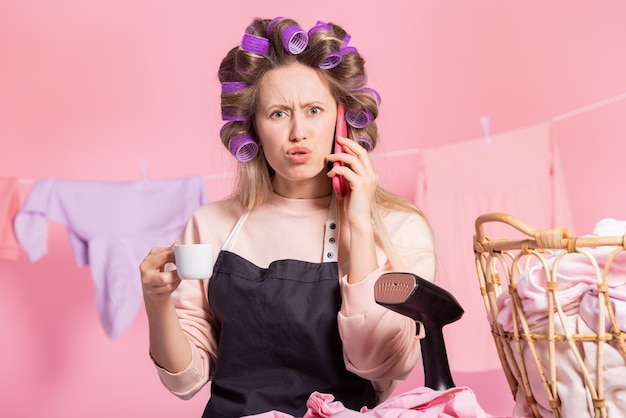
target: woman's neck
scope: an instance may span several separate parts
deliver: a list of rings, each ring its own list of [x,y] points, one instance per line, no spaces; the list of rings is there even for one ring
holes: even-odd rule
[[[277,176],[272,179],[273,192],[280,196],[293,199],[311,199],[323,197],[330,195],[332,191],[332,185],[330,179],[326,176],[324,171],[314,178],[302,181],[291,181]]]

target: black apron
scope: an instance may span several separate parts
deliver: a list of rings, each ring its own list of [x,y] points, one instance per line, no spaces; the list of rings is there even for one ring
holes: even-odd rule
[[[247,215],[243,215],[219,254],[209,286],[209,303],[220,326],[217,361],[211,386],[211,396],[202,418],[233,418],[276,410],[295,416],[303,416],[307,409],[306,402],[312,392],[330,393],[348,408],[358,410],[364,406],[371,408],[376,405],[376,395],[371,382],[347,371],[343,358],[342,343],[338,332],[337,315],[341,302],[337,264],[335,260],[337,245],[337,228],[332,215],[326,225],[323,263],[313,263],[296,260],[279,260],[271,263],[268,268],[262,268],[229,251]]]

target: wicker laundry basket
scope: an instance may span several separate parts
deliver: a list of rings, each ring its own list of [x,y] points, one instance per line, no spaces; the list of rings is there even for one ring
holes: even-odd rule
[[[567,229],[535,230],[513,216],[502,213],[489,213],[478,217],[475,224],[474,249],[477,272],[484,303],[499,357],[516,403],[516,409],[523,408],[528,416],[625,417],[626,411],[623,404],[613,404],[615,398],[626,398],[626,374],[620,371],[617,380],[614,372],[625,367],[626,357],[625,332],[619,328],[610,292],[615,279],[622,280],[626,275],[626,252],[626,236],[592,236],[570,237]],[[581,320],[580,311],[564,304],[565,295],[573,295],[563,285],[579,286],[585,279],[575,278],[583,269],[591,276],[589,291],[585,295],[597,309],[597,323]],[[543,316],[529,311],[527,303],[533,291],[545,308]],[[496,239],[486,236],[486,229],[508,230],[511,226],[509,239]],[[544,287],[522,285],[528,277],[540,277]],[[596,260],[601,249],[602,260]],[[566,261],[575,256],[576,262]]]

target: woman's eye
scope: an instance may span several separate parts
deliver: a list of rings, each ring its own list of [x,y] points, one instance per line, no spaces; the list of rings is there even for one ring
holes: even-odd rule
[[[322,110],[318,107],[314,107],[310,109],[310,113],[315,115],[320,113],[321,111]]]
[[[271,114],[272,119],[273,118],[280,118],[284,117],[285,113],[282,111],[276,111]]]

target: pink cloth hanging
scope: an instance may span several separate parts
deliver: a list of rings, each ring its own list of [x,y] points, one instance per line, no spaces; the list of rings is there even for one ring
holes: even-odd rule
[[[19,208],[19,190],[17,180],[13,178],[0,178],[0,259],[11,260],[17,259],[19,248],[15,235],[13,227],[13,220]]]
[[[446,346],[452,370],[468,372],[497,369],[501,366],[490,331],[479,286],[472,247],[476,218],[484,213],[499,212],[510,213],[536,228],[566,228],[573,225],[556,143],[551,133],[551,123],[547,122],[521,129],[492,136],[490,145],[482,138],[424,150],[420,154],[421,161],[416,202],[430,221],[434,231],[439,256],[437,283],[455,295],[465,310],[464,318],[444,328]],[[514,238],[521,237],[517,231],[505,225],[487,225],[487,236]]]

